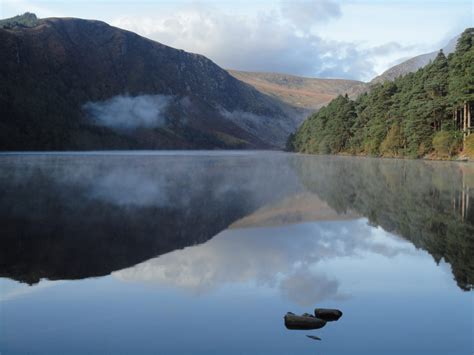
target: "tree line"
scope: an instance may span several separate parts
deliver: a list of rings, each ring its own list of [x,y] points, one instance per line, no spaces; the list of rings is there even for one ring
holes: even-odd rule
[[[446,57],[442,49],[431,63],[417,71],[374,86],[367,92],[352,100],[346,95],[337,97],[326,106],[306,119],[297,131],[289,137],[287,145],[288,150],[316,154],[348,154],[402,157],[423,157],[429,155],[446,158],[457,155],[464,148],[464,152],[468,155],[474,156],[474,133],[467,137],[463,143],[463,117],[470,114],[470,106],[474,100],[474,28],[467,28],[458,40],[455,52]]]

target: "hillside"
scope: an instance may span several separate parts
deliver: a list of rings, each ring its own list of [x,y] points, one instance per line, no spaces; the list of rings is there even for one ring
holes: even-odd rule
[[[306,112],[311,112],[316,111],[327,104],[338,96],[348,94],[348,98],[355,99],[359,95],[369,90],[371,86],[386,81],[393,81],[398,77],[415,71],[427,65],[436,58],[438,51],[434,51],[411,58],[388,69],[383,73],[367,83],[354,80],[310,78],[296,76],[287,74],[266,72],[249,72],[233,70],[228,70],[229,73],[236,78],[252,86],[261,92],[279,99],[288,104],[306,110]],[[451,40],[442,48],[443,52],[447,55],[454,52],[459,35]]]
[[[429,62],[435,59],[438,53],[438,51],[428,53],[419,55],[404,61],[388,69],[380,75],[371,80],[370,84],[382,83],[387,80],[392,81],[396,78],[415,71],[429,64]],[[455,51],[456,43],[460,36],[456,36],[456,37],[449,41],[447,45],[442,48],[443,52],[447,55]]]
[[[343,95],[347,93],[350,97],[354,97],[363,92],[366,86],[363,82],[353,80],[309,78],[285,74],[277,73],[249,72],[231,70],[227,71],[236,78],[252,86],[261,92],[277,98],[291,105],[310,111],[315,111],[323,106],[339,95]]]
[[[447,58],[441,50],[434,61],[416,72],[373,86],[370,92],[360,95],[355,101],[345,96],[340,96],[305,121],[295,134],[289,138],[288,149],[307,153],[356,154],[397,157],[425,157],[448,158],[459,154],[464,145],[463,154],[468,155],[474,145],[474,134],[468,135],[474,129],[474,123],[471,119],[474,104],[474,29],[465,29],[457,44],[456,51]]]
[[[27,18],[17,17],[3,22],[0,31],[0,109],[2,113],[0,124],[0,150],[32,150],[162,148],[270,148],[283,146],[288,135],[303,119],[301,111],[276,99],[263,94],[248,85],[237,80],[204,56],[175,49],[99,21],[65,18],[35,19],[29,13]]]

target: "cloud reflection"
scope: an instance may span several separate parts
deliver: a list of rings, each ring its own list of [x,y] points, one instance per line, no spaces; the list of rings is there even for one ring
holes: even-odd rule
[[[267,287],[277,290],[282,296],[299,305],[311,305],[324,300],[340,300],[349,296],[342,291],[336,275],[331,275],[324,271],[327,262],[345,258],[359,258],[369,253],[392,257],[400,253],[414,253],[414,248],[410,244],[368,224],[366,218],[348,221],[305,223],[277,227],[232,229],[226,230],[204,244],[174,251],[129,268],[111,274],[121,280],[157,284],[179,288],[195,294],[211,292],[227,284],[248,283],[256,287]]]

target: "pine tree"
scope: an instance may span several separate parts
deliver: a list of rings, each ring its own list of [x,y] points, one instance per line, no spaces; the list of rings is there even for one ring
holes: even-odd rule
[[[447,58],[441,50],[431,63],[415,72],[398,78],[391,82],[375,85],[370,91],[359,96],[355,102],[344,96],[339,96],[305,121],[290,141],[294,150],[312,153],[337,153],[346,152],[356,154],[361,154],[420,157],[433,152],[440,155],[452,155],[458,151],[461,133],[453,123],[453,112],[461,107],[467,107],[474,102],[474,29],[470,28],[464,31],[457,44],[456,51]]]

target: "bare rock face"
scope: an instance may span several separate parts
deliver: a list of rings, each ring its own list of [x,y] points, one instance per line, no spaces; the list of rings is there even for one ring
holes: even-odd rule
[[[29,25],[0,26],[0,109],[2,113],[0,124],[0,149],[70,149],[133,148],[261,148],[282,147],[287,137],[301,121],[301,112],[289,105],[261,93],[230,75],[206,57],[172,48],[129,32],[108,25],[104,22],[71,18],[47,18],[28,23]],[[113,125],[99,125],[88,116],[87,104],[103,104],[118,97],[135,98],[143,95],[169,98],[169,104],[155,115],[164,116],[163,124],[142,127],[132,124],[133,129],[118,131]],[[144,111],[139,106],[137,112]]]

